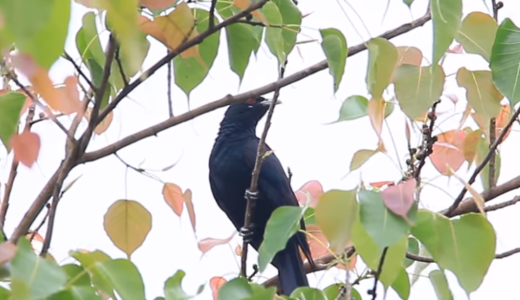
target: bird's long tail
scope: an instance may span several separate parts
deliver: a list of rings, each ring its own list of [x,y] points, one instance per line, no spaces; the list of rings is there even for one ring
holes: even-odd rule
[[[302,259],[301,258],[297,241],[296,236],[293,236],[287,243],[286,248],[277,254],[277,264],[279,275],[279,281],[281,288],[282,294],[289,295],[298,287],[309,286]]]

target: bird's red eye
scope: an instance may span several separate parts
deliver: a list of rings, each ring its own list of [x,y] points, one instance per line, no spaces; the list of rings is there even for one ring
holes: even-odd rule
[[[249,104],[254,104],[255,103],[255,99],[249,99],[245,102]]]

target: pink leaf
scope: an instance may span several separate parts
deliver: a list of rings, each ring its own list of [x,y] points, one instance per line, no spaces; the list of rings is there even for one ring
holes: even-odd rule
[[[396,214],[403,217],[403,218],[407,218],[407,215],[414,201],[414,193],[416,184],[416,180],[413,178],[407,180],[396,185],[390,186],[381,193],[386,207],[391,211]]]

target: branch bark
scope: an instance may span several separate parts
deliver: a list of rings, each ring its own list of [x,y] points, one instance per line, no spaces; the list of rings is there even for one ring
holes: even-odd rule
[[[124,138],[112,144],[98,150],[87,153],[81,158],[81,163],[90,162],[109,155],[121,149],[145,138],[153,136],[162,131],[222,107],[235,103],[242,102],[250,98],[254,98],[260,95],[272,92],[276,89],[283,87],[301,80],[311,75],[328,68],[327,60],[324,60],[318,63],[277,81],[271,83],[250,91],[233,96],[229,95],[204,105],[180,115],[173,117],[155,125],[142,130],[130,136]],[[432,18],[428,11],[425,15],[410,23],[404,24],[394,29],[387,31],[378,37],[389,39],[396,37],[418,27],[422,26]],[[365,42],[348,48],[348,57],[353,56],[367,49]],[[162,61],[165,61],[169,54],[146,72],[149,76],[159,68]],[[114,99],[100,116],[103,116],[105,112],[111,106],[115,107],[117,104]],[[214,26],[216,28],[224,22]],[[128,86],[131,87],[135,82]],[[126,97],[125,93],[122,97]]]

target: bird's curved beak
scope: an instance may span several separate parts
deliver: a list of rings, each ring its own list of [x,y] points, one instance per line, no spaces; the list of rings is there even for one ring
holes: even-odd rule
[[[262,102],[263,105],[270,106],[271,102],[272,104],[273,99],[269,99],[269,100]],[[284,103],[279,99],[277,99],[275,105],[278,105]]]

